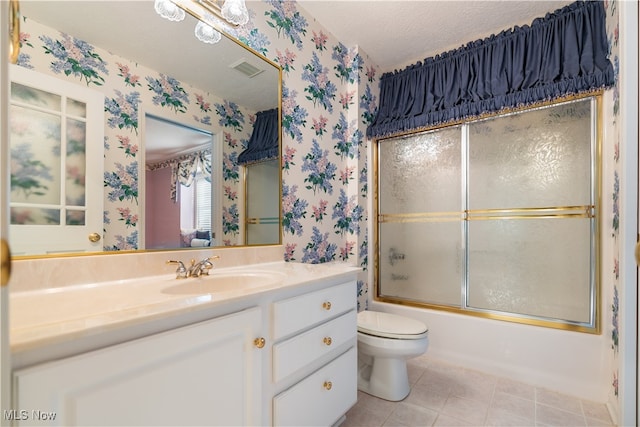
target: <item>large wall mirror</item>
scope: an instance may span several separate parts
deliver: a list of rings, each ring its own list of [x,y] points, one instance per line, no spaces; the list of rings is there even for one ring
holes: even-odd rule
[[[273,244],[281,243],[280,214],[280,111],[282,79],[280,67],[224,34],[218,42],[204,42],[196,36],[198,5],[179,22],[166,20],[154,11],[154,1],[34,1],[21,1],[22,45],[18,64],[9,70],[12,83],[10,116],[11,178],[11,210],[10,243],[16,256],[69,254]],[[260,138],[274,145],[265,156],[245,153],[257,144],[266,144]],[[259,124],[265,117],[275,117],[276,127]],[[273,130],[268,137],[261,137],[265,128]]]

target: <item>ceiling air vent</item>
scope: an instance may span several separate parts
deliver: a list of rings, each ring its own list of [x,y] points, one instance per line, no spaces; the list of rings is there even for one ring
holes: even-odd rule
[[[250,78],[252,78],[263,72],[264,70],[256,67],[248,62],[244,58],[230,65],[230,67],[237,70]]]

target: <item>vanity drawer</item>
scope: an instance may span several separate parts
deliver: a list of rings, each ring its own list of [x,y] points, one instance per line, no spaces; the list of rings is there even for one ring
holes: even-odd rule
[[[357,364],[356,347],[352,348],[321,369],[312,374],[289,389],[276,396],[273,402],[273,425],[284,426],[331,426],[355,404],[357,399]]]
[[[343,284],[287,299],[274,303],[274,313],[273,339],[276,340],[334,317],[356,307],[356,281],[351,281]],[[291,319],[298,319],[293,323]]]
[[[322,324],[306,332],[273,346],[273,379],[276,383],[337,348],[351,341],[355,346],[357,338],[357,317],[355,309],[329,322]]]

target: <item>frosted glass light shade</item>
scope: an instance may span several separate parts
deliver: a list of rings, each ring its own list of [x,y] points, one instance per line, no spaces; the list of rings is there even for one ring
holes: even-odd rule
[[[223,17],[233,24],[239,25],[243,25],[247,23],[249,18],[247,9],[244,0],[226,0],[221,10]]]
[[[195,35],[197,39],[205,43],[211,44],[215,44],[221,40],[221,33],[209,25],[199,20],[195,28]]]
[[[184,20],[186,15],[184,10],[180,8],[170,0],[155,0],[154,6],[155,10],[159,15],[168,20],[177,22]]]

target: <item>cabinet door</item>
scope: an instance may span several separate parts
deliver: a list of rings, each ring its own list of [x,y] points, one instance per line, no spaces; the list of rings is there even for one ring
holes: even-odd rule
[[[241,312],[67,359],[17,371],[14,378],[16,389],[16,405],[13,414],[19,425],[63,425],[67,426],[88,425],[130,426],[137,425],[250,425],[261,424],[261,360],[263,350],[254,347],[253,341],[260,333],[260,308],[252,308]]]

